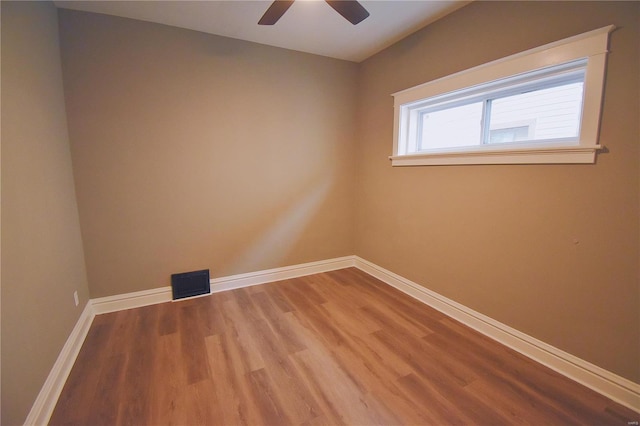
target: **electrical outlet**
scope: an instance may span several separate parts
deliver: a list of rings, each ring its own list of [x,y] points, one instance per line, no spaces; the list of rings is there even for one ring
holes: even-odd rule
[[[79,304],[79,300],[77,291],[74,291],[74,295],[73,293],[74,298],[75,306],[78,306]]]

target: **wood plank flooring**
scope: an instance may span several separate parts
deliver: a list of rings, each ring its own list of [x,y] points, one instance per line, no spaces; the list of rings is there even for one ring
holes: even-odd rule
[[[49,423],[55,425],[368,425],[472,425],[522,424],[533,425],[626,425],[639,420],[640,415],[520,355],[356,269],[346,269],[190,299],[96,316]]]

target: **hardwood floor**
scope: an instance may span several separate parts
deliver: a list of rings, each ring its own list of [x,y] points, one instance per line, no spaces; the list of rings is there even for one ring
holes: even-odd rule
[[[100,425],[130,424],[223,425],[376,425],[383,424],[444,425],[456,424],[623,425],[640,420],[640,415],[520,355],[356,269],[351,268],[196,298],[96,316],[49,424]]]

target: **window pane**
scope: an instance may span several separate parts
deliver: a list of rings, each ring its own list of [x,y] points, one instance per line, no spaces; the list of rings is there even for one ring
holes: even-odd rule
[[[489,143],[504,143],[521,141],[529,139],[528,138],[530,126],[520,126],[518,127],[511,127],[499,129],[494,129],[490,130]]]
[[[488,143],[497,143],[514,142],[528,140],[545,140],[561,138],[578,138],[583,92],[583,81],[567,84],[491,100],[491,113]]]
[[[469,104],[438,111],[425,113],[421,114],[421,131],[420,150],[442,148],[447,148],[467,146],[480,145],[481,136],[482,101],[477,103]]]

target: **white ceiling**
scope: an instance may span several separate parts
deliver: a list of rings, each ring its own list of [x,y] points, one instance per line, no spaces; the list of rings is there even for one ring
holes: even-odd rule
[[[260,26],[256,24],[270,4],[271,0],[183,1],[110,1],[92,0],[88,1],[54,1],[57,7],[100,13],[158,23],[295,50],[357,62],[361,61],[430,23],[470,2],[461,0],[434,1],[430,0],[364,0],[360,2],[370,13],[369,17],[354,27],[322,0],[297,0],[274,26]]]

